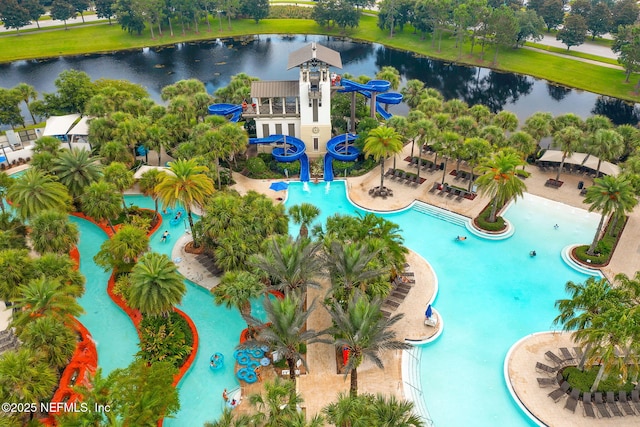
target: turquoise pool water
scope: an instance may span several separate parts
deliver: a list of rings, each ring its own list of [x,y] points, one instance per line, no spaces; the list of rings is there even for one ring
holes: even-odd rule
[[[564,285],[568,280],[583,281],[588,277],[569,268],[561,259],[561,249],[570,244],[590,242],[600,216],[533,196],[528,195],[510,208],[505,215],[517,229],[512,237],[503,241],[490,241],[475,237],[463,228],[412,209],[382,216],[399,224],[407,246],[421,255],[433,266],[439,281],[439,293],[434,304],[445,320],[445,332],[434,342],[423,346],[420,360],[422,387],[426,404],[435,425],[448,427],[477,426],[528,426],[533,424],[514,403],[505,385],[503,373],[503,362],[508,349],[519,339],[531,333],[551,329],[556,312],[553,302],[564,296]],[[324,183],[309,185],[310,192],[303,191],[302,186],[294,182],[289,188],[287,206],[305,202],[313,203],[321,209],[320,221],[337,212],[347,214],[360,211],[346,199],[344,182],[332,182],[329,192]],[[456,235],[469,236],[464,242],[454,241]],[[537,257],[530,258],[529,251],[537,250]],[[291,233],[297,233],[296,225],[291,224]]]
[[[222,393],[225,387],[230,390],[239,384],[233,373],[233,355],[241,330],[246,326],[237,309],[228,309],[214,305],[213,298],[207,290],[185,279],[187,292],[179,308],[189,315],[197,327],[200,339],[197,356],[192,367],[179,384],[181,409],[174,418],[166,419],[164,425],[168,427],[201,426],[207,421],[215,420],[221,415],[223,406]],[[138,338],[134,327],[128,316],[107,296],[106,287],[109,275],[93,263],[92,259],[107,236],[96,226],[86,220],[71,218],[78,224],[80,232],[81,271],[87,278],[87,290],[80,302],[87,312],[80,319],[89,330],[97,343],[99,364],[106,374],[117,368],[127,367],[138,350]],[[173,226],[167,222],[150,239],[151,250],[171,256],[174,242],[186,230],[183,221]],[[153,200],[142,196],[126,196],[127,204],[153,209]],[[209,367],[209,357],[216,352],[222,353],[225,358],[225,367],[213,372]],[[264,319],[264,311],[259,301],[252,303],[254,316]],[[161,234],[166,229],[170,231],[171,237],[165,244],[160,241]]]

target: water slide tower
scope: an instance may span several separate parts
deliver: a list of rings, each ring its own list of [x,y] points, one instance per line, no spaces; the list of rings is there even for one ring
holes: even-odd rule
[[[313,42],[289,54],[287,70],[299,67],[299,79],[295,81],[260,81],[252,82],[251,91],[252,103],[243,113],[244,118],[255,118],[257,138],[264,138],[276,134],[280,134],[297,137],[305,143],[307,154],[314,159],[326,154],[326,142],[332,137],[331,112],[332,74],[330,67],[342,68],[340,53],[319,44]]]

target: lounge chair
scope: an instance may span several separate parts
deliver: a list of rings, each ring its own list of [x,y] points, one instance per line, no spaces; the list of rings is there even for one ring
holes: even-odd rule
[[[547,395],[555,401],[553,402],[558,402],[562,397],[566,396],[567,393],[570,388],[569,382],[565,381],[560,385],[561,386]]]
[[[552,351],[548,351],[545,353],[545,357],[550,360],[554,362],[556,365],[561,366],[562,366],[564,361],[553,352]]]
[[[619,391],[618,394],[618,400],[622,408],[627,415],[635,415],[635,412],[628,401],[627,394],[625,391]]]
[[[580,389],[575,388],[573,389],[572,389],[570,394],[565,403],[565,404],[564,408],[574,413],[577,406],[580,393]]]
[[[394,169],[393,168],[389,168],[384,175],[386,177],[392,175],[393,175],[394,171]]]
[[[400,178],[403,172],[401,170],[397,169],[395,169],[394,172],[393,176],[390,178]]]
[[[596,416],[593,408],[592,397],[590,392],[584,392],[583,395],[583,399],[582,399],[584,411],[584,416],[594,418],[596,418]]]
[[[544,377],[542,378],[538,377],[537,379],[539,386],[543,388],[546,387],[553,386],[557,385],[557,381],[556,378],[552,378]]]
[[[573,355],[568,348],[564,347],[563,347],[559,349],[564,359],[564,363],[569,363],[574,361],[574,357]]]
[[[544,372],[548,374],[554,374],[558,371],[558,367],[552,367],[540,362],[536,362],[536,370],[539,371]]]
[[[617,404],[615,400],[615,396],[613,391],[609,391],[607,392],[606,393],[606,402],[608,409],[610,409],[613,414],[613,415],[621,417],[624,416]],[[597,392],[596,395],[598,394]]]
[[[634,405],[638,411],[639,413],[640,411],[640,390],[636,389],[633,389],[631,393],[632,403],[633,401]]]
[[[425,318],[424,323],[427,326],[435,327],[438,323],[438,318],[436,314],[434,312],[430,318]]]
[[[611,415],[607,409],[603,401],[602,393],[597,391],[594,395],[594,403],[601,417],[606,418],[611,418]]]

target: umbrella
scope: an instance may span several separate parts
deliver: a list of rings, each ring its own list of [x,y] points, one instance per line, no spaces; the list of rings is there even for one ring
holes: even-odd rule
[[[272,182],[269,188],[275,191],[279,191],[288,189],[288,186],[289,184],[285,182]]]
[[[425,314],[426,318],[431,318],[433,313],[432,310],[431,304],[429,304],[426,310]]]

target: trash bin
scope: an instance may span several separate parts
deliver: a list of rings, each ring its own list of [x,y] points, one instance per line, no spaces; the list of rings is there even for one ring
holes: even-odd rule
[[[581,190],[581,188],[582,190],[584,186],[584,182],[583,181],[579,181],[578,184],[577,188]]]

